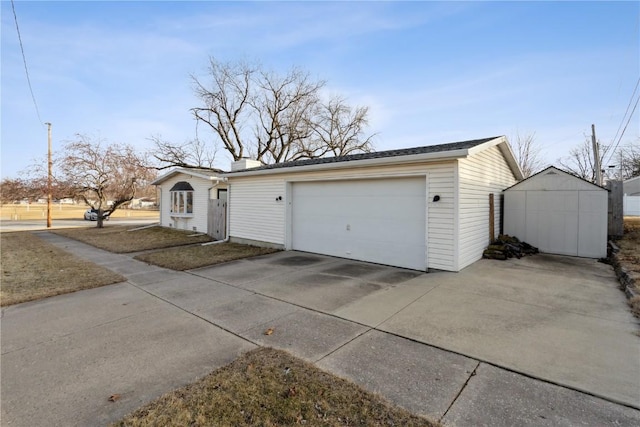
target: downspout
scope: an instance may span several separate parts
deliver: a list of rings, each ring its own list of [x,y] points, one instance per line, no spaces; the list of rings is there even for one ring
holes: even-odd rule
[[[227,178],[222,178],[223,182],[227,182],[227,196],[226,219],[226,238],[223,240],[202,243],[201,246],[207,246],[217,244],[225,243],[229,242],[230,238],[230,203],[231,189],[229,184]]]
[[[163,212],[162,187],[163,186],[157,185],[156,196],[156,202],[159,207],[159,222],[160,226],[163,226]]]

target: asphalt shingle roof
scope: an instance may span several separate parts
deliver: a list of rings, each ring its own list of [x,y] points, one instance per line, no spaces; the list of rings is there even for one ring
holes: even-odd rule
[[[299,160],[266,165],[260,167],[240,170],[231,173],[279,169],[293,167],[354,161],[383,158],[405,156],[468,149],[492,140],[498,137],[492,137],[480,139],[419,147],[356,154],[344,156],[319,158]]]

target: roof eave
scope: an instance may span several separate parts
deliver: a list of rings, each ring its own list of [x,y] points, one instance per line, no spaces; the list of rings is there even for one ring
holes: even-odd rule
[[[270,169],[254,170],[256,171],[249,170],[234,172],[228,172],[223,175],[227,177],[239,177],[272,174],[296,173],[302,171],[312,171],[336,169],[367,167],[371,166],[397,164],[417,163],[428,161],[438,161],[451,160],[468,157],[470,149],[455,150],[439,152],[415,154],[410,155],[357,160],[297,166]]]
[[[211,181],[218,180],[222,180],[221,176],[201,174],[192,170],[188,169],[180,168],[176,168],[161,176],[152,181],[150,185],[158,185],[170,178],[180,173],[193,176],[207,180]]]

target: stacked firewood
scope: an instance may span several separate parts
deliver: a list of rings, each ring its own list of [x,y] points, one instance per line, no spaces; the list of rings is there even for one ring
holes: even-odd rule
[[[483,258],[503,260],[514,257],[519,258],[526,255],[535,254],[539,252],[537,248],[525,242],[521,242],[517,237],[506,235],[500,235],[497,239],[491,243],[483,253]]]

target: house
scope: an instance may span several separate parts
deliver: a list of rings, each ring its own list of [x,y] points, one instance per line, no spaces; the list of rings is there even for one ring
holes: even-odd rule
[[[623,191],[624,195],[623,202],[623,212],[624,216],[640,216],[640,175],[623,181]]]
[[[159,188],[160,200],[160,226],[207,233],[210,204],[210,200],[219,199],[226,203],[227,195],[227,187],[221,175],[221,171],[204,169],[175,168],[154,180],[151,184],[155,185]]]
[[[251,168],[240,168],[225,174],[228,180],[229,209],[228,228],[230,241],[234,241],[323,254],[425,271],[431,269],[458,271],[479,259],[490,240],[490,230],[500,231],[500,194],[523,177],[506,138],[501,136],[439,145],[289,162]],[[490,208],[490,195],[495,195],[493,209]]]
[[[504,190],[504,232],[517,237],[537,247],[543,252],[555,254],[597,258],[607,257],[607,228],[608,190],[552,166]]]
[[[637,177],[630,178],[624,181],[623,182],[623,193],[628,196],[640,196],[640,176],[635,176]]]

